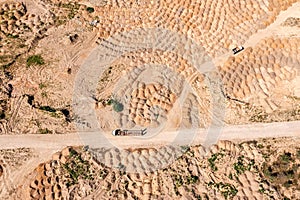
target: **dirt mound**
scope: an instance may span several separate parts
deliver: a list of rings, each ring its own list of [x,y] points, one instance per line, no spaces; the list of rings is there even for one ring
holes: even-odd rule
[[[174,124],[170,124],[170,128],[177,128],[181,126],[188,127],[204,127],[208,126],[212,116],[209,112],[211,97],[208,90],[205,86],[205,76],[195,67],[193,67],[188,59],[192,55],[184,50],[181,57],[175,53],[183,50],[179,46],[172,51],[163,51],[159,49],[139,50],[126,53],[118,58],[108,67],[104,71],[99,78],[96,99],[104,104],[104,107],[98,107],[99,121],[104,130],[110,127],[117,127],[132,128],[136,126],[149,127],[154,128],[162,126],[170,120],[174,121]],[[199,60],[199,65],[207,59],[201,48],[198,52]],[[191,52],[196,50],[192,44],[188,43],[186,49]],[[122,110],[116,109],[116,104],[122,105]],[[169,42],[166,36],[160,43]],[[184,112],[184,118],[181,119],[180,112]],[[103,116],[102,112],[111,114]],[[124,37],[127,41],[132,38]],[[108,106],[112,104],[112,109]],[[121,44],[115,44],[117,47]],[[103,49],[109,49],[107,46]],[[111,119],[115,119],[113,123]]]
[[[153,84],[149,84],[137,89],[132,93],[131,98],[130,108],[129,109],[130,117],[134,122],[135,123],[141,126],[145,126],[146,127],[150,125],[151,121],[155,121],[155,114],[153,111],[151,112],[150,108],[153,107],[157,106],[161,108],[167,114],[171,109],[176,99],[176,95],[163,86],[158,84],[154,85]],[[145,117],[140,117],[143,116]]]
[[[299,172],[295,166],[299,165],[299,148],[297,139],[274,139],[242,142],[237,144],[229,141],[221,141],[206,152],[202,146],[186,147],[179,147],[185,153],[167,166],[154,172],[134,173],[128,173],[119,163],[119,168],[110,168],[94,160],[88,152],[79,148],[67,148],[53,155],[53,160],[39,165],[29,177],[29,183],[24,185],[25,193],[29,198],[36,199],[45,197],[51,199],[64,198],[68,199],[77,198],[95,198],[100,196],[104,199],[143,198],[186,198],[190,197],[197,198],[216,198],[220,199],[245,198],[253,198],[262,199],[273,198],[278,199],[282,197],[295,199],[299,198],[299,193],[290,191],[297,191],[297,179]],[[136,159],[151,161],[150,157],[159,151],[152,149],[128,149],[134,155],[127,160],[136,167],[140,167]],[[117,158],[120,153],[114,150],[106,151],[102,150],[105,154],[102,159]],[[154,158],[163,162],[161,155],[157,154]],[[282,167],[290,165],[290,168]],[[288,142],[290,147],[286,148]],[[280,176],[280,179],[273,179]]]
[[[97,80],[92,80],[95,66],[88,65],[87,69],[94,68],[85,77],[86,84],[98,86],[86,91],[89,104],[83,105],[95,110],[95,120],[105,134],[117,128],[147,128],[148,133],[168,129],[184,130],[183,134],[191,133],[194,129],[211,127],[213,120],[222,125],[224,121],[229,124],[298,120],[300,115],[299,38],[292,34],[297,33],[298,18],[288,18],[278,29],[277,37],[259,40],[257,45],[248,48],[236,55],[228,57],[231,47],[254,42],[248,40],[255,33],[265,38],[259,31],[272,24],[280,13],[298,0],[249,0],[245,1],[209,0],[203,1],[193,0],[157,1],[147,0],[137,1],[133,0],[125,1],[114,0],[102,1],[92,1],[24,0],[24,4],[10,1],[0,3],[0,134],[23,134],[30,133],[49,134],[75,132],[75,124],[82,122],[88,124],[88,120],[73,113],[75,83],[86,60],[93,50],[101,49],[100,56],[91,59],[104,70]],[[82,148],[69,147],[53,155],[52,159],[37,166],[33,172],[24,177],[25,172],[31,170],[29,161],[35,163],[42,158],[30,159],[33,152],[29,149],[0,150],[0,196],[4,199],[106,199],[230,199],[299,199],[299,142],[297,138],[292,139],[245,142],[238,144],[227,141],[220,142],[207,151],[201,146],[171,146],[143,149],[94,149],[94,155]],[[292,38],[284,38],[279,35],[287,29],[296,31],[289,32]],[[216,69],[211,60],[227,60]],[[18,183],[16,177],[23,177],[27,181]],[[287,17],[289,13],[284,12],[279,18]],[[118,56],[106,65],[114,55]],[[89,70],[82,70],[84,75]]]
[[[256,2],[252,1],[231,3],[235,8],[226,6],[228,2],[223,0],[199,2],[192,1],[188,4],[182,1],[166,2],[154,2],[146,0],[140,2],[106,1],[99,5],[94,1],[86,5],[80,1],[65,2],[53,1],[32,1],[28,0],[23,3],[8,2],[1,4],[0,17],[3,21],[0,34],[2,50],[0,56],[6,71],[12,74],[12,80],[5,80],[5,90],[9,89],[12,96],[17,97],[7,101],[1,101],[1,133],[39,133],[43,134],[71,132],[75,130],[71,121],[76,119],[71,110],[74,77],[82,62],[96,45],[119,51],[125,45],[135,44],[138,40],[136,36],[130,38],[122,37],[112,42],[108,40],[117,34],[125,36],[130,30],[145,29],[157,29],[156,35],[162,46],[167,46],[175,51],[154,50],[146,47],[142,50],[129,52],[119,58],[108,68],[100,79],[96,101],[107,101],[113,93],[108,88],[120,89],[117,84],[124,75],[128,78],[127,83],[135,83],[135,91],[138,83],[134,78],[149,80],[140,82],[146,84],[161,84],[177,96],[175,104],[163,104],[151,107],[153,116],[149,116],[149,107],[134,113],[128,102],[119,102],[125,105],[123,115],[119,113],[110,114],[110,110],[102,110],[108,117],[116,119],[113,123],[103,120],[102,127],[115,127],[124,126],[131,128],[136,125],[143,126],[152,125],[158,127],[170,118],[170,113],[174,108],[174,113],[179,113],[176,103],[182,100],[184,96],[189,96],[190,100],[182,101],[182,112],[187,113],[183,119],[175,118],[173,127],[208,127],[213,117],[210,112],[215,97],[210,96],[209,85],[203,81],[209,76],[199,73],[198,65],[189,61],[196,55],[201,54],[198,60],[205,61],[209,56],[214,58],[230,51],[230,46],[244,43],[252,34],[272,23],[280,11],[287,9],[295,0],[284,1],[278,0]],[[245,76],[225,71],[222,76],[226,77],[227,94],[233,93],[232,98],[248,100],[253,92],[263,95],[272,95],[271,86],[281,87],[281,83],[292,79],[294,74],[289,67],[279,65],[282,69],[282,75],[274,82],[272,78],[275,72],[266,72],[259,67],[252,67],[238,70],[242,73],[250,73],[254,70],[258,70],[252,84],[249,76],[247,82],[241,81]],[[266,106],[268,113],[281,106],[279,101],[258,98],[255,104]],[[143,71],[152,72],[148,69],[154,65],[166,65],[156,70],[160,80],[150,81]],[[176,35],[183,36],[189,39],[184,45],[173,45],[175,38],[165,34],[164,30],[168,30]],[[133,91],[122,89],[123,93],[116,98],[129,97]],[[189,85],[192,92],[186,94],[182,83]],[[269,61],[258,60],[249,65],[259,65]],[[267,73],[269,77],[263,80],[259,77]],[[167,107],[168,113],[160,107]],[[155,120],[157,115],[162,117]],[[268,51],[263,54],[269,56]],[[214,69],[206,69],[202,71],[208,71]],[[245,85],[244,89],[238,88]]]
[[[223,0],[217,1],[207,1],[203,2],[191,1],[188,5],[183,1],[178,0],[170,2],[157,2],[145,1],[142,3],[131,2],[130,6],[123,2],[119,2],[109,1],[104,5],[97,7],[97,11],[101,17],[101,20],[97,26],[99,30],[98,36],[102,39],[117,33],[130,30],[139,27],[152,27],[161,26],[168,29],[176,31],[182,34],[186,34],[195,40],[200,42],[213,57],[228,52],[229,45],[234,45],[243,44],[250,35],[265,27],[274,21],[279,12],[288,8],[293,3],[298,1],[294,0],[285,1],[281,0],[263,1],[231,2],[232,6],[227,6],[228,2]],[[114,13],[114,15],[105,15],[108,13]],[[140,10],[139,14],[136,10]],[[151,13],[150,17],[147,13]]]
[[[298,56],[299,52],[299,48],[297,46],[300,41],[296,38],[285,38],[279,39],[267,38],[259,43],[258,45],[252,48],[248,48],[243,52],[236,56],[233,56],[228,59],[223,66],[219,68],[223,82],[225,95],[232,101],[236,101],[249,107],[256,106],[266,114],[286,111],[289,112],[298,112],[297,100],[296,100],[299,95],[299,87],[294,84],[299,78],[299,65],[300,61]],[[288,118],[293,119],[293,114]],[[279,113],[277,118],[285,118],[279,116]],[[288,113],[284,116],[287,117]]]
[[[18,194],[20,198],[33,199],[61,199],[59,198],[67,199],[82,198],[90,194],[94,191],[97,186],[97,181],[94,177],[99,171],[100,166],[96,166],[95,163],[87,153],[82,151],[81,148],[71,148],[69,147],[64,149],[60,152],[55,153],[52,157],[52,160],[48,161],[49,162],[39,164],[37,168],[31,173],[22,188]]]

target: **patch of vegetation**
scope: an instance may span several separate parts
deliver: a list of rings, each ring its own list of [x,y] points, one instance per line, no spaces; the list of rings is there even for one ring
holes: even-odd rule
[[[42,83],[39,84],[39,89],[42,89],[46,87],[46,84]]]
[[[42,106],[38,107],[38,109],[44,111],[49,112],[50,116],[55,118],[59,118],[62,117],[62,113],[57,113],[58,110],[52,107],[48,106]],[[43,94],[42,92],[42,95],[44,98]]]
[[[247,170],[249,171],[254,164],[254,160],[252,158],[248,164],[246,164],[244,160],[244,156],[240,156],[239,155],[238,160],[237,162],[233,164],[233,166],[237,174],[238,175],[243,173]]]
[[[281,161],[285,163],[289,163],[289,162],[293,161],[292,156],[293,155],[289,152],[285,152],[285,153],[279,156],[279,158]]]
[[[252,122],[266,122],[267,118],[268,120],[268,115],[265,111],[261,109],[259,109],[255,110],[255,113],[250,117],[249,121]]]
[[[264,148],[263,144],[259,144],[256,146],[260,149]]]
[[[283,186],[286,188],[288,188],[292,186],[293,184],[293,180],[289,180],[285,182],[284,181]]]
[[[93,13],[94,12],[94,8],[92,7],[87,7],[86,9],[89,13]]]
[[[65,3],[59,2],[58,5],[59,7],[72,10],[78,10],[80,6],[78,3]]]
[[[47,98],[48,96],[47,92],[46,91],[42,91],[44,92],[41,92],[41,96],[44,98]]]
[[[67,10],[68,12],[68,14],[67,15],[69,19],[73,19],[78,12],[78,11],[80,7],[81,6],[77,3],[61,3],[61,1],[58,5],[58,6]]]
[[[176,187],[179,187],[183,185],[184,183],[184,182],[181,175],[179,174],[177,174],[172,177],[174,178]]]
[[[55,112],[51,112],[50,115],[52,117],[57,118],[61,118],[61,115]]]
[[[17,35],[7,34],[7,37],[10,38],[15,39],[19,37],[19,35]]]
[[[52,134],[53,132],[47,128],[40,128],[39,130],[38,128],[38,133],[41,134]]]
[[[219,153],[212,154],[212,156],[208,159],[209,165],[213,171],[217,171],[218,169],[215,164],[215,160],[216,162],[218,158],[222,158],[224,155],[224,154],[219,152]]]
[[[180,146],[183,153],[184,151],[184,153],[190,151],[190,147],[187,145],[183,145],[185,146]]]
[[[289,17],[280,25],[283,26],[287,26],[292,27],[297,26],[295,27],[300,27],[300,18],[293,17]]]
[[[64,24],[69,20],[74,18],[78,13],[79,7],[80,9],[80,4],[76,3],[63,3],[61,2],[55,5],[60,8],[61,8],[61,12],[59,12],[63,14],[59,14],[55,15],[55,17],[54,22],[55,26],[59,26]]]
[[[264,162],[263,167],[264,168],[263,171],[264,176],[268,178],[270,182],[274,182],[273,181],[275,177],[276,179],[277,173],[273,174],[273,170],[271,166],[267,166]]]
[[[104,169],[100,171],[99,176],[101,179],[105,179],[108,174],[108,171]]]
[[[93,175],[91,172],[90,167],[90,163],[87,161],[82,159],[81,154],[74,150],[75,149],[70,149],[70,154],[68,159],[66,163],[62,165],[64,169],[67,173],[67,178],[68,176],[69,180],[66,185],[68,187],[73,186],[71,185],[77,184],[79,179],[91,180],[93,179]]]
[[[265,193],[265,189],[262,184],[259,184],[259,192],[261,193]]]
[[[283,154],[279,155],[275,161],[271,163],[267,162],[263,163],[262,170],[266,180],[276,187],[280,188],[283,186],[287,188],[290,187],[294,186],[300,189],[299,184],[300,173],[298,171],[299,166],[300,168],[300,164],[296,164],[295,160],[297,156],[289,152],[284,152]]]
[[[233,174],[231,173],[228,175],[229,179],[233,180]]]
[[[112,98],[108,100],[106,104],[107,105],[112,105],[114,111],[118,112],[122,112],[124,108],[123,104],[117,100]]]
[[[291,100],[292,98],[295,102],[292,104],[294,105],[293,108],[286,110],[278,110],[271,113],[266,113],[266,112],[262,107],[254,109],[254,112],[249,119],[250,122],[261,122],[268,123],[273,122],[292,121],[300,120],[300,100],[294,97],[290,97]]]
[[[66,19],[57,17],[54,19],[54,22],[55,26],[60,26],[66,23],[68,21]]]
[[[212,187],[216,189],[223,195],[225,199],[232,198],[238,193],[238,191],[234,185],[228,183],[224,183],[220,182],[218,183],[210,182],[209,181],[208,186]]]
[[[172,170],[176,172],[176,174],[171,175],[174,185],[173,186],[173,187],[176,195],[179,196],[180,194],[180,192],[178,190],[179,187],[190,185],[197,183],[199,179],[199,177],[194,175],[182,175],[181,173],[177,173],[175,169]]]
[[[40,106],[39,109],[45,111],[53,113],[57,111],[56,109],[49,106]]]
[[[199,179],[199,177],[197,176],[192,175],[187,177],[186,176],[186,180],[188,185],[191,184],[195,184]]]
[[[29,56],[27,59],[26,63],[28,67],[34,65],[41,65],[45,64],[44,60],[41,55],[31,55],[33,56]]]
[[[115,102],[113,105],[113,109],[117,112],[122,112],[124,108],[123,104],[119,103],[120,102]]]

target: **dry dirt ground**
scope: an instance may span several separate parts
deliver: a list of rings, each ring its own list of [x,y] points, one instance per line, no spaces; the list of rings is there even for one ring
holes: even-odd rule
[[[221,141],[209,149],[204,156],[202,146],[182,146],[176,151],[180,151],[184,154],[176,159],[172,153],[172,147],[162,147],[159,151],[164,153],[156,157],[154,163],[159,164],[174,159],[173,163],[164,168],[151,172],[133,173],[128,171],[120,163],[118,168],[110,168],[100,163],[89,153],[81,147],[68,147],[54,154],[51,159],[37,166],[34,171],[27,175],[19,188],[10,188],[10,197],[17,199],[135,199],[262,199],[300,199],[299,184],[299,173],[300,157],[299,138],[275,138],[271,139],[262,139],[254,141],[241,141],[237,142]],[[131,160],[138,166],[145,166],[144,160],[151,160],[151,155],[157,154],[158,149],[149,148],[147,149],[132,149],[131,153],[136,155],[135,159],[129,156],[127,161]],[[113,160],[121,153],[116,149],[97,149],[105,158]],[[8,154],[6,150],[3,154]],[[17,150],[21,152],[25,150]]]
[[[300,199],[299,188],[299,146],[300,94],[300,2],[296,0],[249,0],[245,1],[209,0],[202,1],[194,0],[157,1],[81,0],[0,0],[0,150],[0,199],[214,199]],[[125,144],[125,139],[111,137],[111,131],[116,128],[133,129],[148,128],[149,140],[131,140],[126,148],[100,148],[104,141],[96,148],[69,147],[62,150],[62,146],[71,145],[93,144],[98,141],[84,133],[99,131],[117,147]],[[195,130],[208,130],[212,129],[228,131],[208,131],[213,143],[218,139],[231,139],[291,136],[287,138],[259,139],[252,141],[222,141],[208,150],[201,146],[205,136],[197,132],[191,147],[169,145],[174,139],[174,132],[183,140],[188,140]],[[246,49],[233,56],[231,49],[242,44]],[[142,172],[154,167],[158,170],[154,172]],[[148,142],[147,149],[137,147]],[[77,141],[77,131],[84,135]]]

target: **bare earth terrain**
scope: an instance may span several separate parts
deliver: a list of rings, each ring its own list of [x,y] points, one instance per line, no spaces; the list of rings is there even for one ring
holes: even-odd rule
[[[0,199],[219,199],[300,199],[300,52],[300,2],[296,0],[248,0],[244,1],[210,0],[141,1],[97,0],[0,0]],[[111,134],[114,129],[137,130],[146,129],[147,134],[143,136],[115,136]],[[241,45],[245,49],[234,55],[232,49]]]

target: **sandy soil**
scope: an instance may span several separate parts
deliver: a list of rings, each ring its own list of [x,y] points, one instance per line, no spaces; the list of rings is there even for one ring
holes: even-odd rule
[[[298,174],[299,161],[300,79],[299,15],[300,3],[296,0],[254,0],[229,2],[224,0],[212,1],[141,1],[95,1],[20,0],[16,1],[0,1],[0,150],[0,198],[7,199],[204,199],[222,199],[226,198],[241,199],[299,199]],[[148,133],[143,137],[113,137],[110,132],[115,128],[130,129],[147,128]],[[243,45],[245,50],[233,56],[231,49],[238,45]],[[91,151],[68,147],[88,145]],[[277,139],[258,139],[288,137]],[[223,140],[213,147],[218,140]]]
[[[299,153],[300,149],[298,145],[299,139],[280,138],[276,139],[262,139],[256,141],[236,142],[222,141],[210,148],[206,155],[202,155],[203,147],[199,146],[193,146],[189,148],[182,147],[183,155],[170,163],[164,169],[159,169],[154,172],[134,173],[129,172],[123,168],[109,168],[93,159],[88,153],[80,148],[66,148],[53,155],[52,159],[38,166],[29,176],[18,192],[18,198],[35,199],[52,196],[56,198],[95,199],[133,199],[137,198],[141,199],[148,198],[153,199],[190,198],[195,199],[199,198],[214,199],[241,199],[245,198],[260,199],[280,199],[284,198],[297,199],[300,195],[298,191],[299,171],[294,167],[299,165]],[[164,155],[151,158],[156,149],[134,149],[130,150],[138,157],[128,157],[128,161],[135,163],[136,168],[144,167],[145,160],[154,161],[158,164],[171,159],[173,155],[168,153],[168,148]],[[112,153],[104,157],[113,159],[119,152]]]

